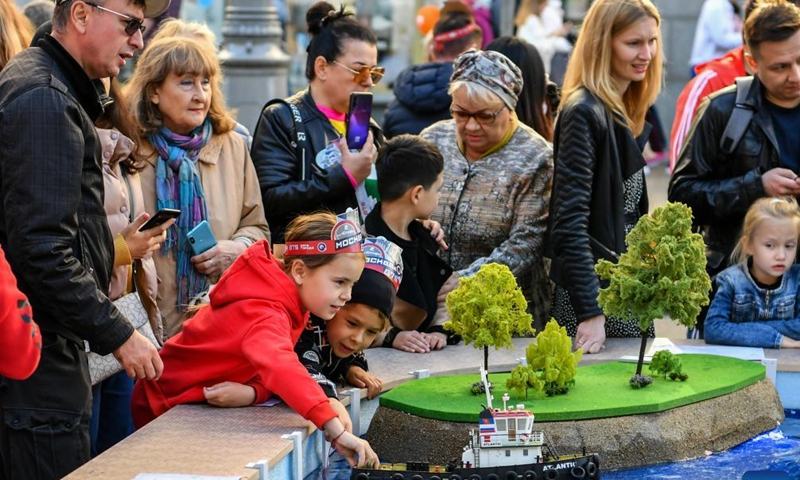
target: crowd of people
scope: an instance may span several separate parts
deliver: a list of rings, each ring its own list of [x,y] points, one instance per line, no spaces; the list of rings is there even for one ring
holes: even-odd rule
[[[594,0],[575,39],[570,25],[548,21],[548,1],[520,1],[517,37],[497,37],[470,7],[486,10],[481,2],[446,2],[430,37],[429,62],[408,67],[395,80],[396,100],[389,106],[383,127],[371,118],[363,148],[352,149],[345,134],[351,95],[367,92],[383,78],[376,35],[345,8],[318,1],[305,13],[308,30],[307,87],[288,98],[268,101],[251,136],[225,105],[216,38],[204,25],[169,19],[144,41],[146,29],[169,8],[170,0],[61,0],[35,24],[8,0],[0,0],[0,457],[0,478],[61,478],[178,404],[204,402],[217,407],[244,407],[278,396],[317,427],[350,464],[379,465],[371,445],[352,434],[352,422],[336,391],[343,383],[366,389],[370,399],[381,393],[382,380],[369,372],[365,349],[380,346],[420,355],[461,341],[447,327],[446,295],[488,263],[505,264],[515,276],[539,330],[552,317],[570,333],[576,350],[598,354],[609,337],[641,337],[637,322],[605,316],[596,299],[602,284],[593,267],[600,258],[615,262],[626,249],[625,236],[649,209],[644,148],[652,128],[647,121],[663,84],[662,18],[651,0]],[[800,9],[789,0],[749,0],[737,14],[728,0],[706,0],[702,16],[742,15],[730,20],[742,46],[726,35],[714,57],[691,59],[697,75],[686,87],[673,130],[669,199],[689,204],[707,247],[707,270],[715,279],[710,307],[702,313],[696,333],[711,343],[777,348],[800,348],[800,269],[794,264],[800,232],[800,145]],[[87,354],[115,359],[114,372],[97,379]],[[549,77],[555,51],[571,55],[559,86]],[[143,330],[128,317],[130,297],[144,314]],[[132,76],[123,86],[116,77],[140,50]]]

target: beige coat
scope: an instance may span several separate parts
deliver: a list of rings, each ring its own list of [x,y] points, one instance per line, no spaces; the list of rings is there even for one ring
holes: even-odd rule
[[[127,174],[123,178],[119,162],[129,156],[133,147],[133,141],[115,130],[101,129],[97,129],[101,144],[103,163],[104,191],[104,205],[111,233],[115,240],[115,266],[113,270],[109,290],[109,298],[113,301],[126,294],[132,261],[123,240],[121,245],[124,255],[120,255],[117,251],[118,235],[130,222],[132,207],[134,219],[143,213],[145,209],[139,174]],[[162,318],[156,303],[158,280],[152,254],[148,254],[141,261],[141,269],[137,270],[137,286],[146,284],[146,289],[138,288],[140,297],[147,311],[151,326],[157,338],[162,338],[163,334]]]
[[[222,135],[214,135],[200,153],[197,165],[206,200],[209,217],[208,221],[217,240],[230,240],[237,237],[246,237],[254,242],[261,239],[269,239],[269,230],[267,225],[257,176],[243,137],[233,131]],[[164,318],[165,333],[168,339],[178,333],[187,317],[177,309],[176,261],[171,253],[166,255],[156,252],[154,258],[159,280],[157,301]],[[146,168],[140,173],[146,209],[151,215],[156,213],[155,168],[158,158],[151,145],[145,144],[142,149],[147,162]]]

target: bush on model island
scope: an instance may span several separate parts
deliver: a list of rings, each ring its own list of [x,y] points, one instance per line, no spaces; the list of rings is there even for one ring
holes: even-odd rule
[[[571,339],[568,335],[565,327],[560,327],[555,320],[551,319],[547,324],[544,330],[536,336],[536,343],[532,342],[526,349],[526,358],[527,364],[515,367],[506,383],[507,388],[514,389],[519,396],[523,394],[527,397],[528,388],[532,387],[538,391],[542,391],[548,396],[568,393],[570,386],[574,385],[578,363],[584,352],[580,349],[573,352]]]

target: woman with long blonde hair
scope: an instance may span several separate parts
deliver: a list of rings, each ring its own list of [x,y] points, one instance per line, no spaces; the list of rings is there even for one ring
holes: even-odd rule
[[[34,27],[28,19],[17,7],[12,0],[0,0],[0,71],[4,68],[8,61],[16,54],[28,47],[34,33]]]
[[[642,152],[647,133],[645,114],[658,95],[662,84],[662,52],[659,13],[650,0],[596,0],[588,11],[566,72],[554,141],[555,171],[550,211],[550,249],[553,256],[551,275],[556,284],[552,314],[575,338],[575,348],[581,348],[588,353],[597,353],[603,348],[606,337],[638,337],[642,335],[636,323],[606,317],[596,300],[601,283],[593,268],[599,258],[615,261],[626,248],[625,236],[649,209],[643,168],[646,164]]]

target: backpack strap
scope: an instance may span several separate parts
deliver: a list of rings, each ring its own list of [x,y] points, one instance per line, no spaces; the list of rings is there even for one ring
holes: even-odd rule
[[[282,104],[290,109],[293,122],[293,127],[294,137],[290,145],[295,149],[297,158],[301,160],[301,177],[298,179],[304,181],[308,179],[309,172],[307,168],[306,153],[307,138],[306,131],[301,113],[296,104],[287,101],[281,98],[276,98],[267,102],[262,111],[275,104]]]
[[[725,154],[729,155],[733,153],[744,134],[753,116],[754,112],[753,106],[746,103],[746,99],[749,93],[753,80],[752,76],[740,77],[735,79],[736,87],[736,93],[735,106],[723,132],[720,142],[720,148]]]

